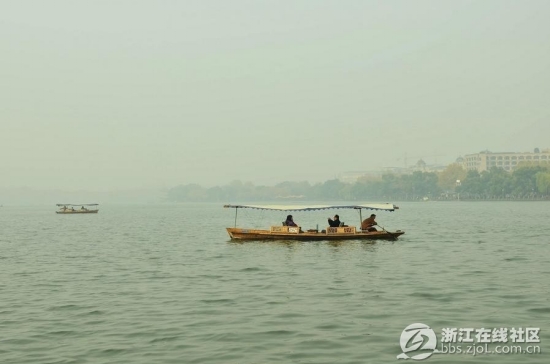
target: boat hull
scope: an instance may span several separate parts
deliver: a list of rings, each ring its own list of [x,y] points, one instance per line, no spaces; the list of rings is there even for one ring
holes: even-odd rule
[[[380,231],[372,232],[360,232],[348,233],[328,234],[321,232],[311,232],[289,233],[279,232],[275,233],[267,230],[236,228],[226,228],[229,235],[232,240],[287,240],[310,241],[339,240],[374,240],[378,239],[389,240],[394,240],[405,233],[399,230],[395,232]]]
[[[74,211],[56,211],[57,214],[85,214],[94,213],[98,213],[99,210],[88,210],[86,211],[76,210]]]

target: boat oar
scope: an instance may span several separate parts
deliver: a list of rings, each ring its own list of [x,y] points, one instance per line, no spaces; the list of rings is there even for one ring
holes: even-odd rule
[[[383,231],[390,235],[392,235],[392,233],[388,232],[384,227],[379,225],[380,224],[376,224],[376,226],[380,226],[378,227],[382,228]]]

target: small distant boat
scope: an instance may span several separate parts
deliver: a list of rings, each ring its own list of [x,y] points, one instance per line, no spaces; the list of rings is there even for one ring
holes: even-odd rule
[[[98,208],[98,204],[55,204],[59,209],[55,212],[58,214],[81,214],[98,213],[99,209]]]
[[[370,210],[391,211],[398,209],[397,205],[389,204],[340,205],[310,205],[306,206],[286,205],[224,205],[225,208],[235,208],[235,227],[226,229],[229,235],[232,240],[291,240],[308,241],[331,240],[367,240],[378,239],[395,240],[405,232],[401,230],[397,230],[393,232],[388,231],[378,225],[382,230],[373,231],[357,229],[355,226],[328,227],[320,231],[317,229],[311,229],[303,232],[300,226],[271,226],[269,230],[265,230],[245,228],[237,228],[237,212],[239,208],[245,208],[263,210],[288,211],[310,211],[330,209],[354,209],[359,211],[359,225],[362,221],[362,209]]]

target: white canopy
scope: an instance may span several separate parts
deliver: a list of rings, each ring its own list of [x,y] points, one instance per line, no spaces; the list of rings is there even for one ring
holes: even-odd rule
[[[369,204],[347,205],[224,205],[224,208],[245,208],[265,210],[286,211],[309,211],[331,209],[361,209],[378,210],[393,211],[399,208],[398,206],[388,203],[383,203],[379,204]]]
[[[95,203],[93,204],[56,204],[56,206],[97,206],[99,205]]]

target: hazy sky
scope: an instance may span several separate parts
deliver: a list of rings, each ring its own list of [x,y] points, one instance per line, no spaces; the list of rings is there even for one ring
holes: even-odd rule
[[[171,187],[180,184],[224,185],[235,179],[268,185],[287,180],[325,181],[347,171],[368,170],[414,163],[421,157],[428,163],[449,163],[462,155],[488,149],[492,151],[531,151],[534,147],[550,148],[550,1],[298,1],[204,1],[73,1],[5,1],[0,4],[0,187],[28,186],[33,188],[88,189]]]

